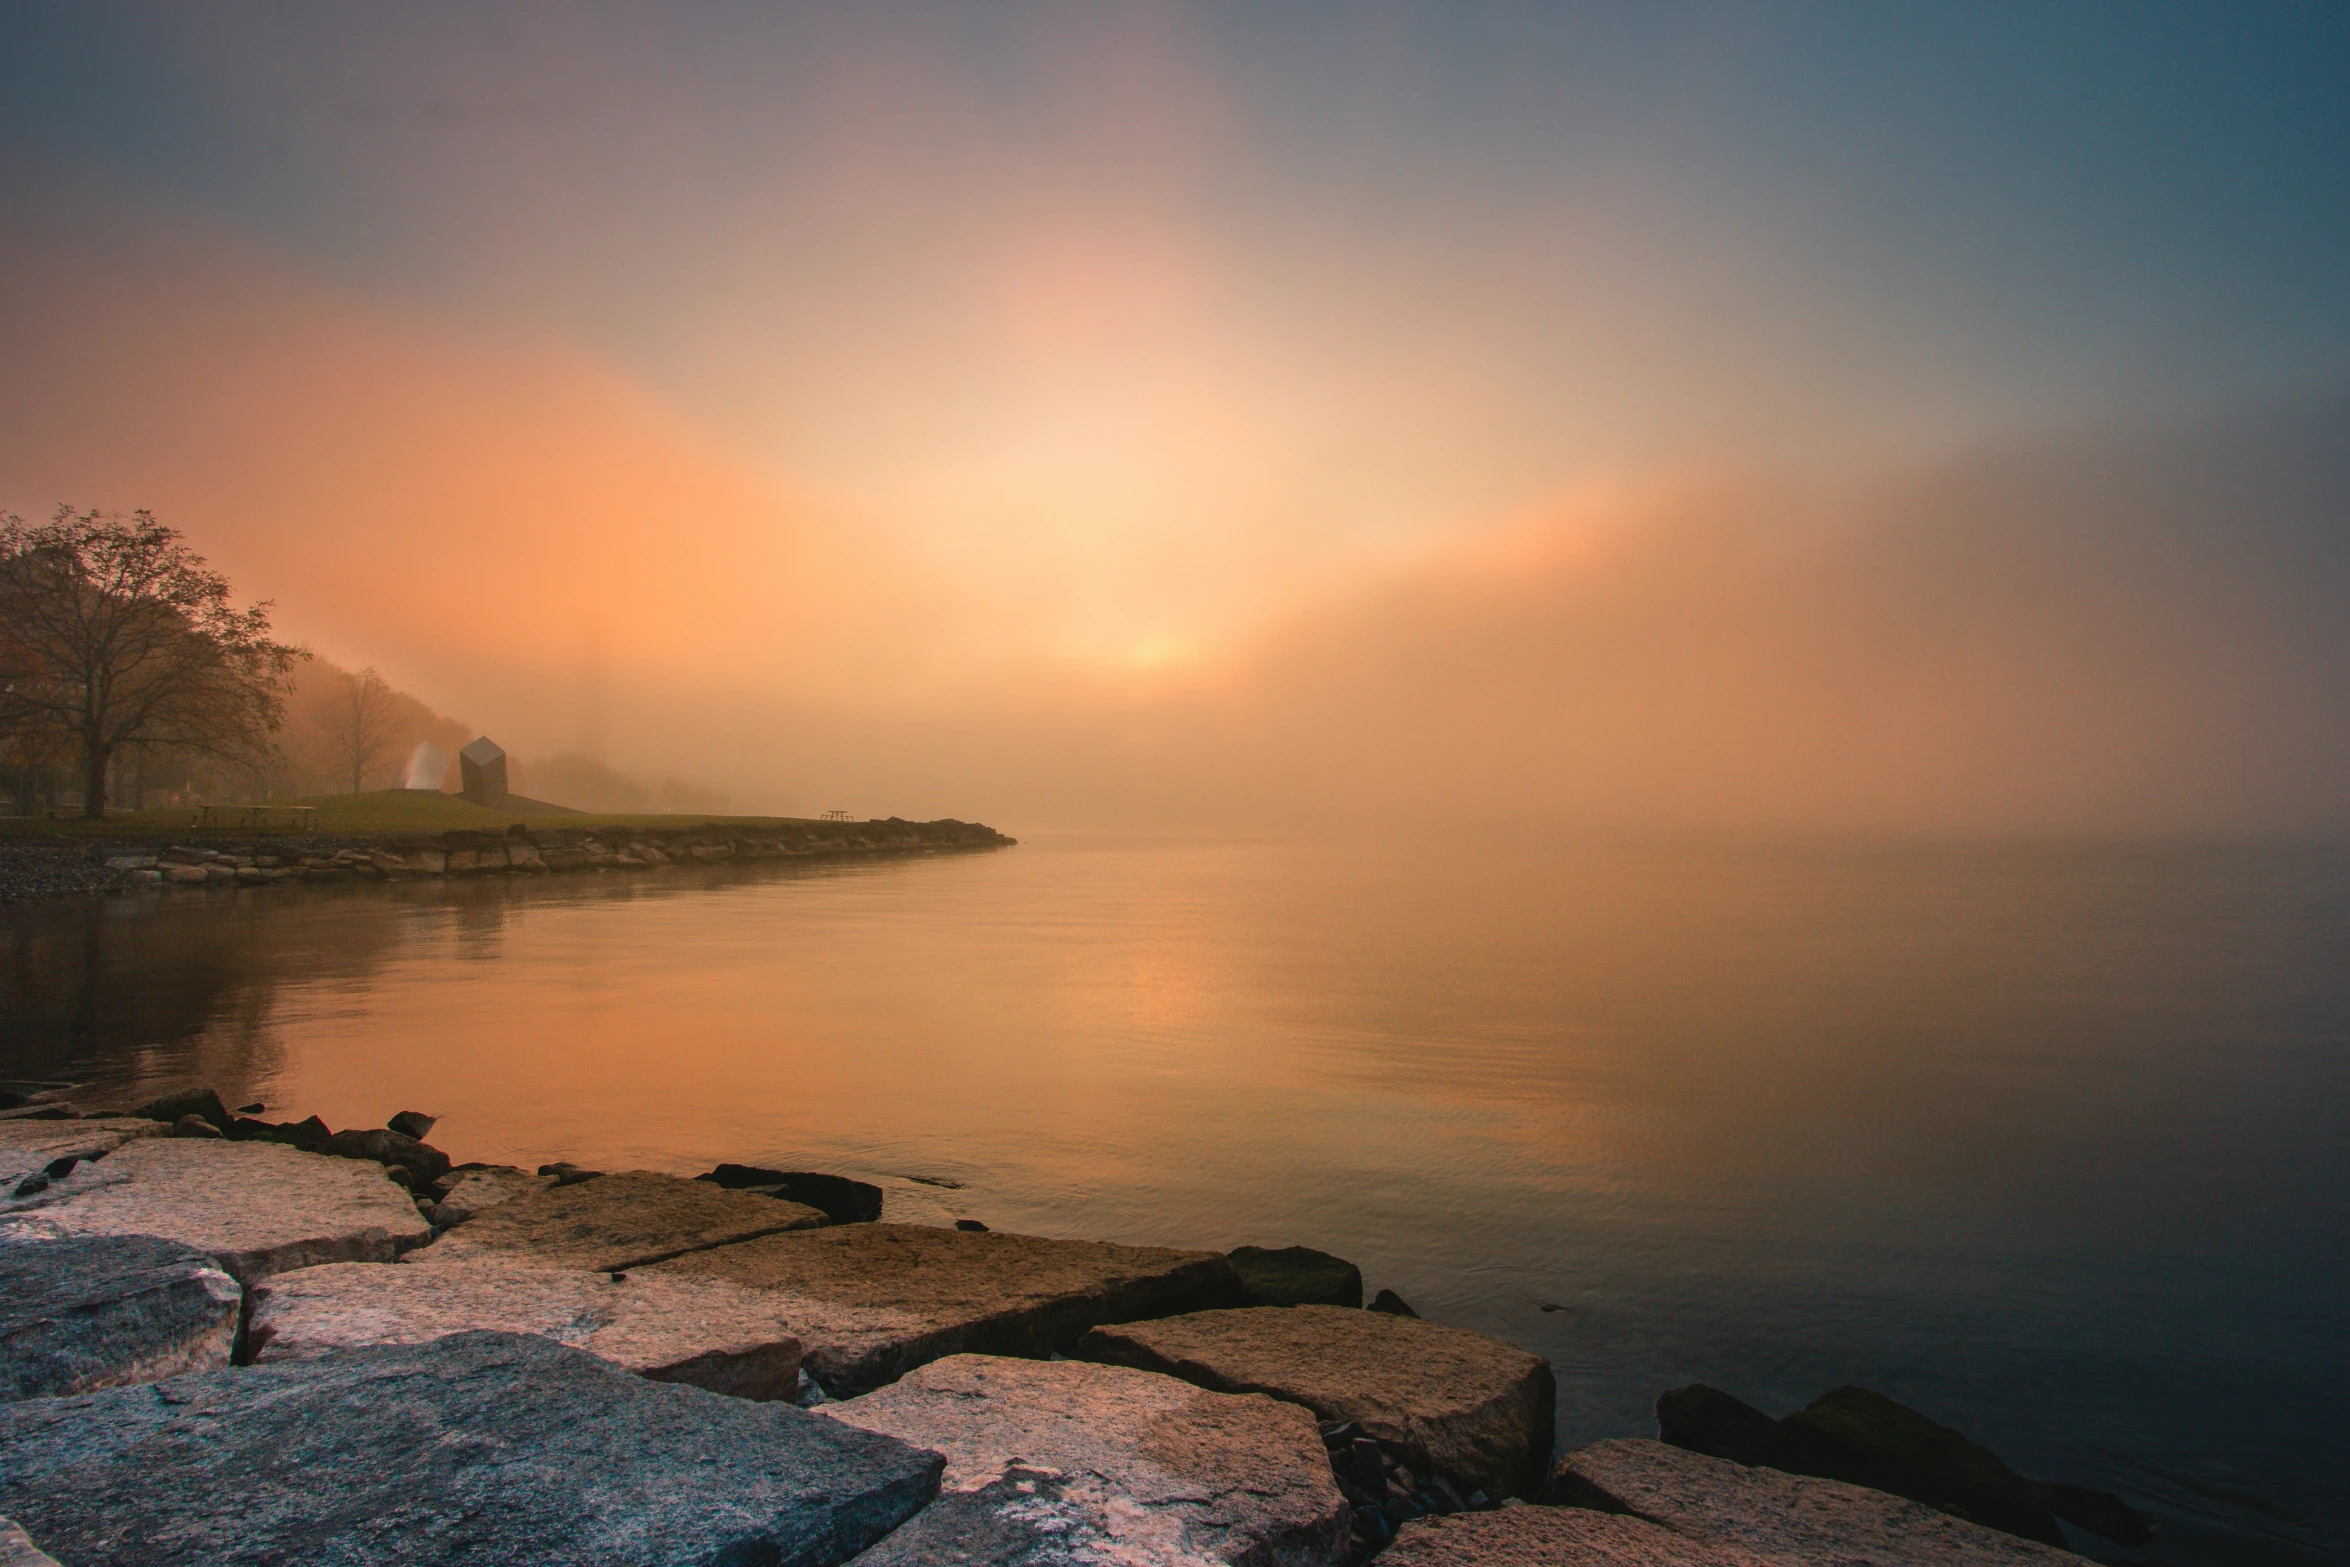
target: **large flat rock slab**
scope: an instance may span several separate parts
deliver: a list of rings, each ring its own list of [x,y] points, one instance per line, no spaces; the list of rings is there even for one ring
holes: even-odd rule
[[[755,1400],[790,1398],[798,1391],[800,1347],[768,1296],[719,1281],[522,1269],[502,1264],[456,1262],[425,1269],[369,1264],[332,1265],[277,1275],[256,1287],[246,1335],[256,1364],[301,1359],[377,1345],[423,1343],[472,1329],[537,1334],[585,1351],[640,1375]]]
[[[862,1224],[779,1235],[680,1257],[657,1270],[673,1276],[717,1279],[774,1292],[804,1348],[803,1366],[831,1393],[878,1387],[933,1359],[964,1352],[1030,1357],[1071,1350],[1088,1328],[1237,1299],[1237,1282],[1220,1254],[893,1224]]]
[[[290,1269],[343,1261],[387,1261],[428,1239],[430,1230],[407,1191],[393,1183],[377,1164],[308,1153],[278,1144],[191,1138],[138,1137],[92,1163],[81,1164],[37,1195],[9,1203],[5,1211],[38,1216],[76,1233],[148,1235],[173,1240],[212,1257],[242,1285]]]
[[[244,1291],[209,1257],[174,1242],[147,1237],[67,1235],[40,1239],[0,1238],[0,1400],[63,1396],[229,1366],[236,1344]]]
[[[613,1173],[513,1198],[474,1213],[465,1222],[408,1258],[411,1263],[498,1262],[533,1267],[591,1271],[628,1270],[707,1248],[825,1224],[821,1211],[755,1193],[728,1191],[706,1182],[642,1171]]]
[[[35,1187],[22,1195],[30,1198],[47,1180],[49,1166],[69,1160],[92,1160],[110,1153],[132,1139],[170,1131],[165,1124],[138,1118],[110,1118],[91,1120],[0,1119],[0,1201],[11,1200],[29,1179]]]
[[[1266,1398],[1212,1393],[1154,1373],[1090,1364],[957,1355],[918,1368],[888,1387],[816,1412],[946,1456],[939,1501],[860,1558],[859,1567],[922,1567],[936,1563],[1112,1562],[1122,1567],[1189,1567],[1205,1561],[1259,1567],[1320,1567],[1340,1560],[1350,1519],[1310,1413]]]
[[[571,1565],[602,1567],[687,1563],[839,1563],[890,1531],[936,1494],[940,1457],[783,1404],[747,1402],[633,1376],[589,1354],[531,1336],[482,1333],[175,1379],[150,1386],[0,1406],[0,1509],[73,1567],[179,1567],[300,1562],[325,1567]]]
[[[1496,1511],[1424,1518],[1403,1524],[1379,1560],[1388,1567],[1775,1567],[1744,1549],[1691,1539],[1636,1518],[1573,1507],[1515,1506]]]
[[[1159,1371],[1223,1392],[1259,1392],[1307,1406],[1323,1421],[1353,1421],[1415,1469],[1433,1469],[1459,1484],[1501,1494],[1536,1495],[1547,1472],[1555,1406],[1555,1383],[1547,1361],[1496,1339],[1414,1318],[1331,1306],[1305,1305],[1212,1311],[1093,1330],[1078,1345],[1083,1358]]]
[[[1962,1521],[1915,1502],[1847,1483],[1753,1468],[1649,1440],[1619,1439],[1594,1444],[1565,1455],[1551,1478],[1550,1497],[1555,1502],[1628,1513],[1692,1539],[1744,1549],[1781,1567],[2015,1567],[2083,1567],[2086,1559],[2060,1549]]]

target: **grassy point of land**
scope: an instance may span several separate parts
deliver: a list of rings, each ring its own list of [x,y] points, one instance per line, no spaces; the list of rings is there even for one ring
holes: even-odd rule
[[[585,829],[630,827],[669,829],[710,826],[775,827],[785,825],[820,825],[803,818],[696,814],[536,814],[487,808],[455,795],[389,790],[269,802],[272,806],[303,805],[317,808],[310,832],[334,835],[429,833],[460,829],[501,831],[516,822],[535,827]],[[0,820],[0,837],[154,838],[168,840],[241,839],[292,834],[281,815],[278,825],[258,828],[240,825],[202,828],[193,825],[198,810],[190,805],[114,814],[97,823],[78,818],[17,818]]]

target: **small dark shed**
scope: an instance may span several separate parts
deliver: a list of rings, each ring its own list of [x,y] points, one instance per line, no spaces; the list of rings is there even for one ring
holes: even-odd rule
[[[499,806],[505,802],[509,794],[506,752],[484,735],[473,740],[459,751],[463,793],[468,800],[484,806]]]

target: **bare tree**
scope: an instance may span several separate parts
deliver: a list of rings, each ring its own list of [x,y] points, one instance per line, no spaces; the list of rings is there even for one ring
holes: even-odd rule
[[[65,740],[79,755],[85,817],[104,818],[109,761],[121,746],[142,741],[230,762],[256,757],[281,723],[290,671],[303,650],[270,640],[267,602],[240,610],[231,605],[227,580],[144,509],[128,517],[61,506],[48,524],[35,526],[11,514],[0,518],[0,728],[31,743]]]
[[[372,666],[342,678],[342,688],[328,714],[338,750],[350,766],[351,793],[362,793],[365,774],[386,761],[400,739],[397,694]]]

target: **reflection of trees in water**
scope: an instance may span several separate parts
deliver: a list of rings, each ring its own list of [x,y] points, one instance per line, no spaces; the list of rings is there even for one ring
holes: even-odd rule
[[[300,887],[207,895],[79,901],[0,911],[0,1054],[7,1076],[69,1080],[106,1092],[165,1082],[211,1082],[230,1093],[267,1075],[281,1065],[268,1023],[280,985],[360,977],[372,972],[401,942],[402,910],[373,889]]]
[[[208,1082],[230,1096],[244,1093],[285,1065],[271,1024],[283,990],[318,984],[365,982],[416,937],[449,936],[451,956],[485,962],[501,957],[508,920],[531,905],[675,897],[750,879],[872,873],[905,868],[905,860],[692,868],[670,872],[403,883],[331,883],[50,903],[0,910],[0,1078],[58,1080],[89,1085],[82,1096],[126,1101],[143,1091]]]
[[[463,960],[486,961],[499,957],[503,950],[503,937],[508,906],[520,901],[526,889],[508,878],[499,880],[453,884],[454,923],[453,930],[455,954]]]

